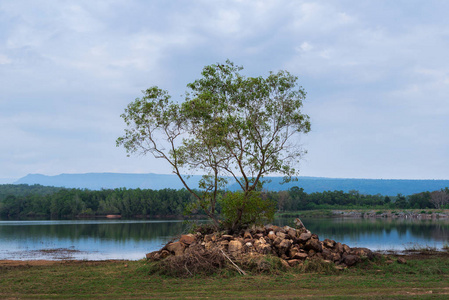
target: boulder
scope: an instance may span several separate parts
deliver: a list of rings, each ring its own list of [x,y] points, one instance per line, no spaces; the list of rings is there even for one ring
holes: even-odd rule
[[[343,245],[339,242],[337,242],[334,246],[334,248],[335,252],[340,253],[340,254],[344,252],[344,250]]]
[[[347,267],[352,266],[359,262],[360,262],[360,257],[356,255],[348,254],[346,255],[344,255],[343,262]]]
[[[274,231],[269,231],[268,236],[269,239],[274,240],[276,239],[276,235]]]
[[[312,234],[310,233],[304,233],[300,234],[299,238],[299,242],[306,242],[311,238]]]
[[[323,245],[328,248],[333,248],[335,245],[335,241],[329,239],[325,239],[323,242]]]
[[[186,235],[181,235],[181,237],[179,241],[187,245],[190,245],[194,243],[195,241],[195,236],[193,234],[190,234]]]
[[[146,254],[146,258],[149,260],[159,260],[160,258],[160,251],[154,251]]]
[[[304,247],[305,250],[314,250],[316,252],[321,252],[322,250],[322,246],[319,240],[317,239],[312,238],[308,240]]]
[[[374,254],[373,253],[370,249],[366,248],[352,248],[350,252],[352,254],[356,255],[360,257],[366,257],[370,259],[372,259],[374,258]]]
[[[280,231],[278,232],[276,232],[276,236],[282,239],[285,239],[286,238],[286,234]]]
[[[293,259],[297,259],[304,260],[309,257],[308,256],[308,254],[307,253],[297,252],[299,253],[295,253],[292,258]]]
[[[290,267],[294,267],[299,265],[302,264],[302,260],[296,259],[292,259],[287,261]]]
[[[264,254],[264,255],[272,253],[272,249],[270,245],[268,244],[260,244],[257,248],[256,246],[256,251],[260,253],[260,254]]]
[[[402,257],[398,257],[397,260],[398,263],[401,264],[407,264],[407,263],[406,259]]]
[[[245,231],[243,237],[245,239],[253,239],[253,238],[250,232],[249,231]]]
[[[230,240],[228,247],[228,251],[231,255],[235,256],[239,256],[237,255],[240,254],[243,246],[241,242],[237,240],[232,240],[231,242]]]
[[[226,240],[229,241],[233,239],[234,237],[231,235],[222,235],[221,238],[222,240]]]
[[[170,254],[170,252],[166,250],[161,250],[160,253],[160,259],[163,259],[169,256]]]
[[[297,233],[295,229],[291,228],[289,228],[287,232],[288,236],[290,239],[294,239],[297,238]]]
[[[171,252],[176,256],[182,255],[184,252],[186,245],[183,243],[178,241],[178,242],[171,243],[166,246],[167,250]]]

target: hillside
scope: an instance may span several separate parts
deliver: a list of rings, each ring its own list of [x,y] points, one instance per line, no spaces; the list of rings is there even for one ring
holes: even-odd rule
[[[404,195],[408,195],[425,191],[431,191],[438,190],[445,187],[449,187],[449,180],[405,180],[363,179],[327,178],[319,177],[299,177],[300,180],[281,185],[282,178],[278,177],[267,177],[272,181],[265,184],[265,188],[272,191],[286,190],[294,186],[302,187],[308,193],[327,191],[340,190],[347,192],[351,190],[356,190],[363,194],[397,195],[399,193]],[[125,187],[131,189],[139,188],[144,189],[152,189],[156,190],[166,188],[180,189],[184,187],[176,175],[158,174],[151,173],[147,174],[102,173],[87,173],[85,174],[63,174],[52,176],[37,174],[30,174],[16,181],[15,184],[36,184],[59,187],[89,189],[95,190],[104,189],[111,189]],[[187,180],[191,185],[195,187],[202,176],[192,176]],[[232,184],[228,187],[231,191],[237,189],[237,184]]]

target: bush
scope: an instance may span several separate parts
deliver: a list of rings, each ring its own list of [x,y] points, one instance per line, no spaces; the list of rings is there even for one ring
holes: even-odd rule
[[[237,230],[243,227],[255,224],[256,225],[262,225],[273,220],[276,208],[276,204],[274,201],[267,198],[260,192],[253,191],[246,194],[242,192],[230,192],[225,194],[221,201],[223,224],[226,228],[233,230]]]

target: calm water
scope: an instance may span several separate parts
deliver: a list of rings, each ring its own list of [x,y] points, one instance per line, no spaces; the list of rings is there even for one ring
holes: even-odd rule
[[[123,259],[135,260],[144,258],[145,254],[159,249],[174,236],[186,231],[187,227],[182,221],[98,220],[74,220],[72,221],[0,221],[0,259],[83,259],[90,260]],[[352,247],[367,247],[374,250],[401,250],[415,246],[428,246],[440,248],[449,243],[449,220],[424,220],[348,219],[322,218],[308,219],[304,218],[303,222],[310,231],[319,235],[321,240],[328,238],[347,244]],[[278,225],[291,225],[292,219],[279,219],[274,222]]]

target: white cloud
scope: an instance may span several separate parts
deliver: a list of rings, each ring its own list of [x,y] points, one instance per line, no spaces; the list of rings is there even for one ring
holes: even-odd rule
[[[447,59],[449,22],[444,14],[448,5],[440,1],[404,3],[387,1],[362,2],[334,1],[130,1],[87,1],[0,1],[0,80],[8,83],[0,85],[0,138],[7,143],[0,145],[1,177],[19,177],[29,173],[42,172],[48,174],[68,172],[114,171],[121,172],[167,172],[167,168],[149,158],[126,158],[123,150],[115,148],[114,139],[122,133],[123,123],[119,116],[128,102],[140,96],[140,91],[154,84],[168,90],[175,98],[184,92],[185,84],[199,77],[202,66],[229,58],[244,68],[247,75],[265,75],[270,70],[286,69],[299,77],[309,96],[304,108],[312,117],[312,131],[306,140],[308,152],[303,175],[347,177],[442,178],[447,176],[449,146],[446,131],[449,112],[449,63]],[[143,161],[152,162],[143,168]]]

